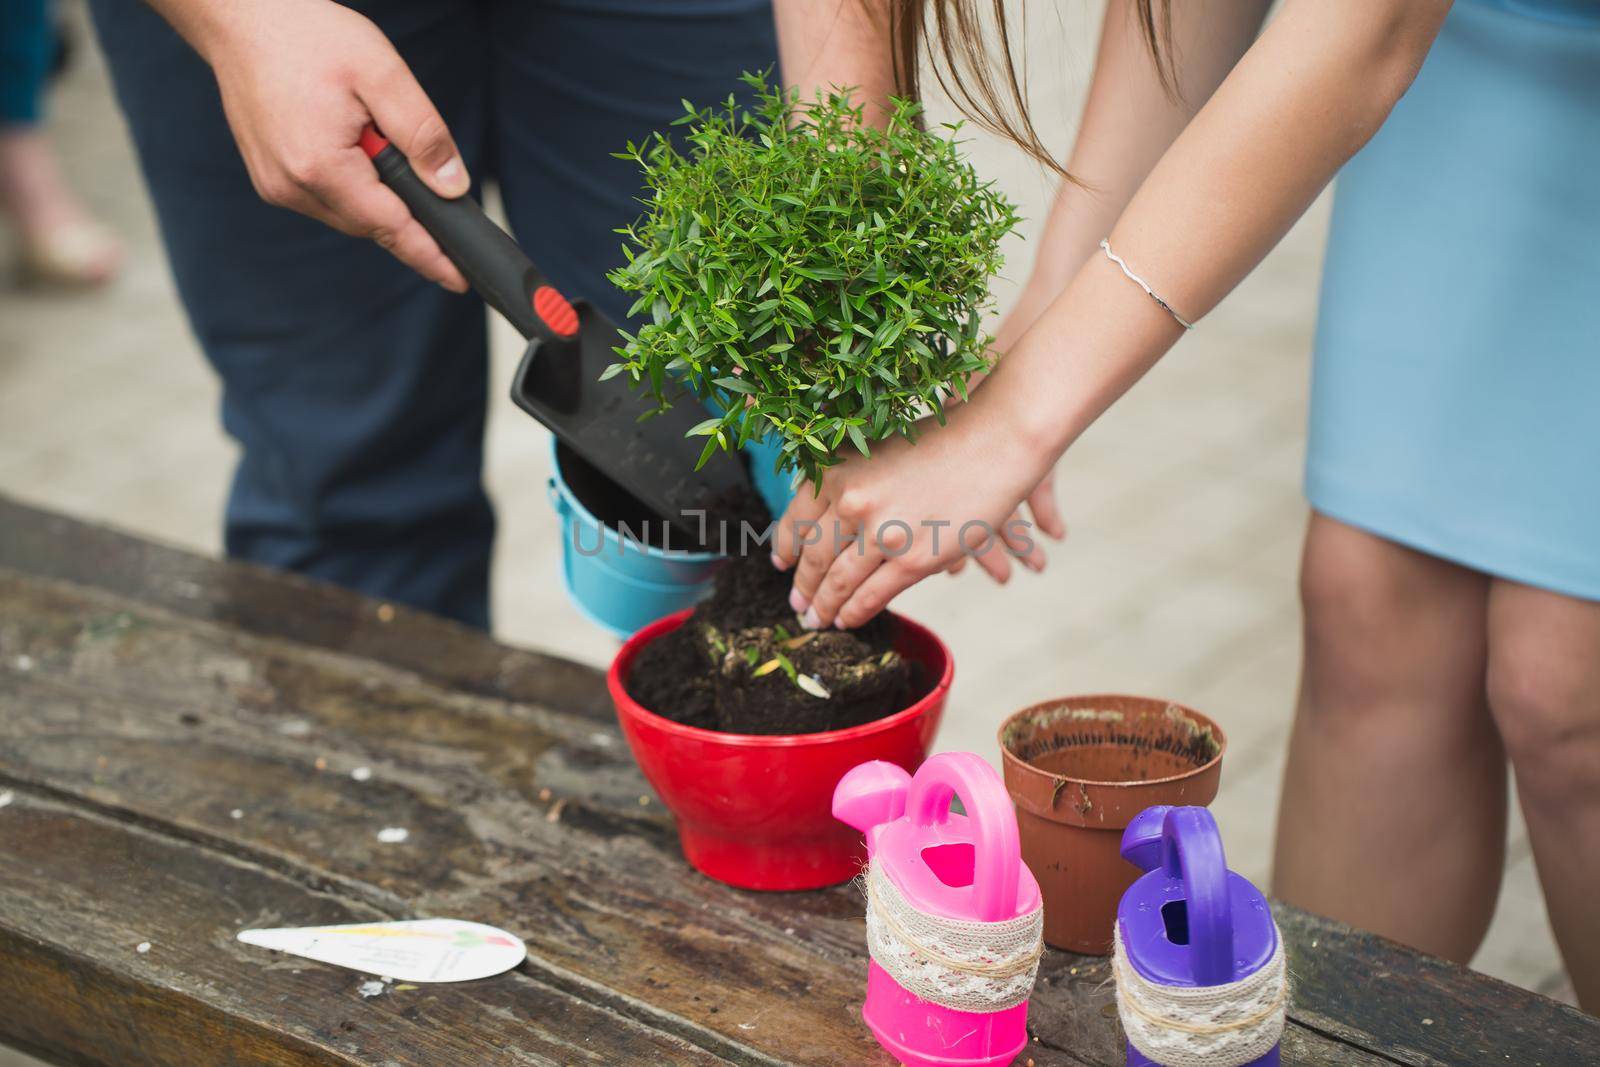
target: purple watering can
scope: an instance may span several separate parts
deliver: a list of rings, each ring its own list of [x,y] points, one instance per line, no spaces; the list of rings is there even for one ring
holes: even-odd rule
[[[1027,1005],[1042,950],[1042,901],[1036,880],[1022,861],[1014,809],[995,770],[973,753],[941,753],[926,760],[913,778],[897,765],[877,760],[854,767],[837,784],[832,809],[835,817],[864,832],[869,859],[867,930],[871,957],[863,1018],[882,1046],[907,1067],[1001,1067],[1012,1062],[1027,1044]],[[961,798],[966,815],[949,811],[954,796]]]
[[[1227,868],[1218,826],[1206,808],[1153,806],[1138,814],[1123,833],[1121,855],[1146,872],[1123,895],[1118,910],[1114,957],[1118,1008],[1128,1040],[1127,1067],[1277,1067],[1288,996],[1282,941],[1265,898],[1250,882]]]

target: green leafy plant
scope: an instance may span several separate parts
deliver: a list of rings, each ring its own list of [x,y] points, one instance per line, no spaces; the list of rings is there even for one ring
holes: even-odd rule
[[[1019,221],[1013,205],[962,158],[951,125],[939,133],[922,129],[918,104],[895,98],[883,127],[868,125],[847,92],[802,105],[794,94],[770,88],[762,75],[746,75],[756,103],[697,110],[685,100],[685,150],[661,134],[620,154],[641,164],[649,192],[643,217],[625,230],[627,263],[609,276],[615,285],[637,295],[632,314],[649,313],[649,324],[628,335],[607,375],[626,373],[663,408],[688,391],[724,413],[691,431],[709,438],[700,459],[776,433],[783,449],[780,462],[816,483],[847,439],[864,455],[873,443],[898,435],[914,438],[917,421],[931,414],[942,420],[947,399],[966,395],[967,378],[985,367],[990,338],[981,332],[991,278],[1002,265],[999,242]]]

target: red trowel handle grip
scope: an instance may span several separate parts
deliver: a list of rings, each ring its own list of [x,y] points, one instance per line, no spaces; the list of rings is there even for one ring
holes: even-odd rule
[[[480,205],[469,196],[449,200],[433,192],[416,174],[403,154],[370,125],[361,137],[361,146],[373,161],[383,182],[403,201],[484,301],[505,316],[527,339],[566,340],[578,334],[579,316],[571,303],[552,287],[511,237],[486,216]]]

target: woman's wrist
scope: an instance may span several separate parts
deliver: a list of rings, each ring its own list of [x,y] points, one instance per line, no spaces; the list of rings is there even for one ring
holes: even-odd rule
[[[1036,471],[1040,476],[1051,468],[1077,434],[1059,407],[1052,401],[1055,391],[1029,387],[1031,374],[1023,368],[1012,366],[1003,371],[999,367],[988,376],[982,389],[973,393],[968,407],[977,409],[962,414],[992,431],[1003,442],[1008,453],[1031,474]]]
[[[1054,298],[973,397],[987,409],[987,415],[1020,439],[1026,452],[1047,457],[1052,464],[1116,399],[1165,354],[1184,332],[1182,327],[1107,260],[1096,255],[1082,265],[1069,285]]]

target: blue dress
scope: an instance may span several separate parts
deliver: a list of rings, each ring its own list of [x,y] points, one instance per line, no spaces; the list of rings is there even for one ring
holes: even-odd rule
[[[1314,362],[1306,489],[1317,511],[1394,541],[1490,574],[1577,597],[1600,600],[1600,0],[1473,0],[1456,4],[1417,79],[1383,128],[1340,174],[1326,258]]]

